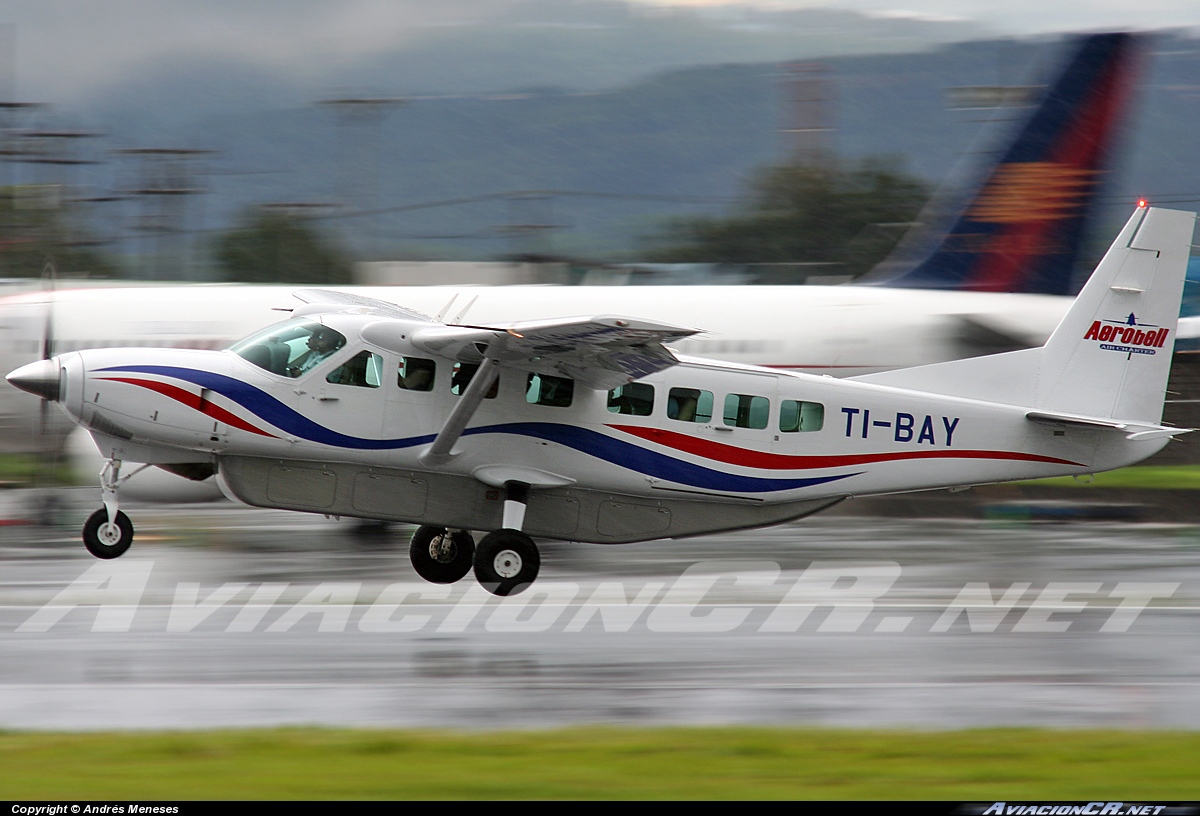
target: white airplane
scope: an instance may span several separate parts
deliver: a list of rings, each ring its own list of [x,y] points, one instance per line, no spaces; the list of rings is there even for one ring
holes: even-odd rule
[[[1032,347],[1044,341],[1063,314],[1071,298],[1036,295],[994,295],[968,292],[843,286],[711,287],[644,287],[451,286],[445,287],[348,287],[345,292],[392,302],[401,297],[410,308],[451,320],[495,324],[585,313],[643,313],[676,325],[703,326],[706,332],[680,339],[674,346],[682,353],[724,359],[731,362],[842,377],[959,358],[981,353],[975,337],[1016,338],[1009,342]],[[61,290],[53,295],[54,350],[59,352],[130,345],[217,349],[280,318],[280,309],[291,309],[295,287],[207,285]],[[82,476],[98,473],[103,461],[89,437],[58,410],[42,407],[31,396],[0,382],[0,449],[11,452],[39,452],[63,447],[74,472]],[[0,371],[12,370],[40,356],[47,305],[44,293],[32,292],[0,298]],[[172,501],[213,500],[222,496],[213,482],[159,471],[146,473],[130,485],[130,497]]]
[[[83,527],[84,544],[97,558],[117,558],[132,544],[134,528],[117,503],[123,461],[145,462],[176,469],[213,469],[230,497],[257,506],[421,524],[409,550],[414,570],[429,581],[451,584],[471,572],[494,595],[519,593],[538,576],[540,557],[532,536],[595,543],[620,543],[769,525],[813,514],[850,496],[911,491],[1108,470],[1141,461],[1184,430],[1160,424],[1195,214],[1155,208],[1137,209],[1044,347],[840,380],[676,355],[666,345],[695,331],[629,317],[599,316],[494,324],[446,324],[382,301],[341,293],[304,289],[291,319],[259,331],[224,351],[132,348],[74,351],[24,366],[7,376],[12,385],[59,404],[89,432],[108,461],[102,479],[102,505]],[[488,531],[476,547],[469,530]]]
[[[993,165],[986,168],[945,231],[887,286],[444,287],[352,288],[346,291],[387,301],[402,298],[406,306],[455,322],[494,324],[594,313],[642,313],[675,325],[703,326],[707,332],[678,340],[678,351],[740,363],[845,377],[1039,345],[1045,341],[1070,304],[1070,270],[1077,255],[1082,224],[1094,204],[1113,131],[1132,86],[1139,44],[1128,34],[1096,34],[1078,40],[1059,75]],[[130,345],[218,348],[278,318],[273,309],[290,306],[293,287],[235,286],[164,286],[29,292],[0,299],[0,370],[10,370],[47,353]],[[0,384],[0,450],[36,452],[59,449],[72,426],[56,412],[42,410],[29,396]],[[79,433],[68,443],[71,454],[94,472],[96,454],[87,438]],[[154,495],[179,495],[196,489],[164,474],[153,486]]]

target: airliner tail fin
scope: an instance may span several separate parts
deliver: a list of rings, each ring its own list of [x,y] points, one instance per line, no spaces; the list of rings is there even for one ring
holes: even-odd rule
[[[955,213],[936,199],[921,220],[935,226],[914,244],[903,245],[878,271],[885,286],[1072,295],[1072,274],[1079,255],[1083,228],[1100,192],[1119,125],[1129,105],[1143,42],[1128,32],[1089,35],[1081,39],[1060,75],[1046,90],[1040,102],[996,164],[985,173],[972,196]]]

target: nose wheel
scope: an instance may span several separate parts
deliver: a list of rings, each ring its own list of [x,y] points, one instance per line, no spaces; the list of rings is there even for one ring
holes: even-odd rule
[[[526,589],[537,577],[540,566],[540,554],[533,540],[521,531],[512,529],[500,529],[485,536],[476,548],[474,560],[474,572],[479,583],[492,594],[503,596],[518,594]]]
[[[128,517],[118,509],[117,488],[122,480],[119,475],[122,462],[116,459],[107,461],[100,474],[103,507],[93,513],[84,524],[82,536],[86,549],[97,558],[110,559],[119,557],[130,548],[134,535],[134,528]],[[140,472],[143,466],[129,476]]]
[[[472,567],[475,548],[474,540],[468,532],[461,530],[449,532],[443,527],[422,526],[414,533],[410,546],[410,560],[414,569],[420,577],[432,583],[445,584],[455,583],[465,577]]]
[[[97,558],[106,559],[117,558],[128,550],[132,543],[134,535],[133,525],[125,513],[118,511],[110,522],[108,508],[100,508],[89,517],[84,526],[82,536],[86,549]]]

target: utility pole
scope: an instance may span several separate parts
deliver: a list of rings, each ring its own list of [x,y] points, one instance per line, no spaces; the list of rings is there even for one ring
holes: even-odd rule
[[[786,96],[785,121],[781,131],[785,141],[785,150],[792,161],[798,163],[815,164],[833,155],[836,130],[833,124],[833,87],[828,66],[818,62],[789,62],[782,64]]]
[[[517,191],[506,195],[508,206],[509,222],[499,228],[499,232],[508,238],[510,255],[515,257],[529,255],[549,255],[548,237],[554,230],[562,228],[563,224],[555,223],[552,215],[554,195],[545,191]]]
[[[146,236],[149,245],[143,254],[144,276],[153,280],[186,280],[192,277],[193,258],[190,250],[194,242],[188,240],[190,210],[188,203],[191,198],[208,190],[199,181],[206,173],[201,160],[217,151],[191,148],[133,148],[114,151],[119,155],[136,159],[135,180],[121,192],[138,202],[140,212],[134,216],[134,230]],[[168,261],[174,261],[174,270],[168,274],[164,268]]]
[[[362,222],[360,234],[363,239],[363,249],[376,257],[381,251],[378,217],[382,170],[382,125],[387,116],[406,101],[400,97],[340,97],[317,102],[334,112],[339,131],[340,145],[338,166],[337,195],[349,212],[369,213]]]

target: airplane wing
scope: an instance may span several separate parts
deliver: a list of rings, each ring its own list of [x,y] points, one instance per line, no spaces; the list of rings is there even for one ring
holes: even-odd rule
[[[433,322],[432,318],[422,313],[384,301],[355,294],[330,290],[313,288],[293,291],[293,296],[307,304],[318,306],[325,306],[345,308],[353,308],[382,316],[420,322]]]
[[[606,390],[677,364],[678,360],[662,345],[696,334],[697,330],[617,316],[599,316],[523,322],[493,326],[442,325],[426,315],[388,302],[349,293],[320,289],[300,289],[292,294],[309,305],[353,309],[391,319],[366,327],[363,338],[388,349],[411,332],[411,343],[425,351],[464,362],[481,363],[487,350],[500,366],[553,375],[569,377],[588,387]],[[412,331],[411,321],[430,324]]]
[[[400,351],[407,342],[426,352],[482,366],[447,417],[440,431],[420,460],[431,467],[451,459],[451,451],[501,367],[568,377],[587,387],[606,390],[675,365],[679,360],[662,344],[695,334],[696,330],[614,316],[597,316],[545,321],[528,321],[493,327],[433,325],[415,329],[402,321],[382,320],[363,328],[362,337],[385,349]]]
[[[663,345],[699,333],[692,329],[616,316],[594,316],[542,321],[527,321],[492,327],[435,325],[421,328],[412,333],[412,343],[425,351],[465,362],[481,362],[485,355],[495,360],[499,366],[571,378],[588,387],[606,390],[675,365],[679,360]]]

